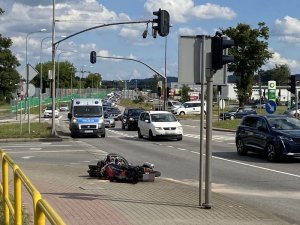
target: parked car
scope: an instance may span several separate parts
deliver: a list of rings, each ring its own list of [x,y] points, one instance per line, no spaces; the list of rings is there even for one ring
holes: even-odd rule
[[[257,152],[265,155],[269,161],[275,161],[283,157],[300,157],[300,121],[293,117],[286,115],[274,115],[248,115],[243,118],[240,124],[237,129],[236,134],[236,143],[237,153],[240,155],[245,155],[249,151]]]
[[[44,116],[45,118],[50,117],[52,117],[52,106],[47,106],[44,111]],[[59,116],[59,112],[56,108],[55,110],[55,117],[58,118]]]
[[[297,109],[296,111],[296,107],[295,106],[291,108],[283,112],[285,113],[282,113],[288,115],[292,116],[296,116],[296,112],[299,116],[300,114],[300,105]]]
[[[179,141],[182,140],[183,135],[183,131],[182,126],[175,116],[171,113],[167,111],[146,111],[141,113],[138,122],[138,137],[142,139],[145,135],[146,136],[151,140],[153,140],[157,138],[164,138],[175,139]]]
[[[189,101],[182,104],[182,105],[177,108],[173,109],[171,112],[176,115],[194,114],[201,114],[201,108],[202,106],[201,101]],[[206,113],[206,102],[205,100],[203,105],[204,109],[204,113]]]
[[[138,119],[140,115],[140,113],[145,111],[144,109],[140,108],[125,108],[124,112],[123,113],[121,121],[122,121],[122,129],[125,129],[127,127],[128,130],[135,129],[137,129],[138,125]]]
[[[256,110],[251,107],[234,107],[230,109],[229,108],[228,112],[222,113],[220,113],[219,118],[223,120],[229,119],[231,120],[235,119],[239,119],[246,115],[253,114],[257,114]]]

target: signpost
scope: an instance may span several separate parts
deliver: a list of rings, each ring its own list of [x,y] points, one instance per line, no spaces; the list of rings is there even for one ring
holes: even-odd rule
[[[269,100],[266,104],[266,109],[267,113],[272,114],[276,111],[276,106],[277,108],[276,102],[272,100]]]
[[[276,101],[276,81],[268,81],[268,100],[271,100]]]

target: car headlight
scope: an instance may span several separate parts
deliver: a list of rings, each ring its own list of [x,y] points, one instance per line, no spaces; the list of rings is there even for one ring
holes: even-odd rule
[[[71,121],[71,123],[77,123],[77,118],[73,117]]]
[[[280,139],[284,141],[285,139],[285,141],[289,141],[293,142],[293,138],[285,136],[279,136]]]
[[[183,131],[182,126],[178,126],[177,129],[177,130],[181,130],[182,132],[182,129]]]
[[[155,127],[155,130],[160,131],[164,129],[161,127]]]
[[[134,121],[134,118],[130,117],[132,118],[129,118],[129,121]]]

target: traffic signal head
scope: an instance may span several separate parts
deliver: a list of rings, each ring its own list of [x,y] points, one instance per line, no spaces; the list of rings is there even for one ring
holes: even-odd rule
[[[159,86],[158,85],[157,90],[158,97],[161,97],[162,92],[161,91],[161,87]]]
[[[151,27],[155,30],[157,30],[158,34],[163,37],[167,36],[169,33],[170,21],[170,17],[168,11],[159,9],[158,11],[154,11],[153,14],[154,15],[158,17],[155,19],[153,19],[153,23],[157,23],[157,26],[153,26]]]
[[[90,56],[90,62],[93,64],[97,63],[96,62],[96,52],[95,51],[91,51]]]
[[[296,77],[297,76],[293,75],[289,77],[289,84],[290,88],[289,86],[288,90],[289,91],[293,94],[297,93],[296,92]]]
[[[213,70],[217,70],[222,69],[223,65],[227,64],[228,63],[234,62],[234,56],[230,55],[223,54],[224,51],[223,50],[231,47],[234,46],[234,41],[226,38],[224,37],[214,36],[216,37],[212,37],[211,42],[211,51],[212,57],[211,66]]]

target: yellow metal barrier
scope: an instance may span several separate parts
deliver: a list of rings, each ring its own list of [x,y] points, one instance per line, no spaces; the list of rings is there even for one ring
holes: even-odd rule
[[[53,209],[45,199],[42,199],[41,195],[21,170],[5,152],[1,148],[0,150],[2,162],[2,183],[0,183],[0,193],[3,201],[4,215],[3,214],[4,221],[4,225],[9,225],[10,219],[10,213],[14,218],[14,225],[22,225],[22,201],[21,188],[22,182],[28,192],[31,196],[33,201],[34,221],[34,225],[45,225],[45,219],[47,218],[49,222],[53,225],[64,225],[65,223],[61,218]],[[8,174],[9,170],[9,166],[13,169],[14,183],[14,202],[13,204],[9,198],[9,188],[8,181],[9,176]]]

